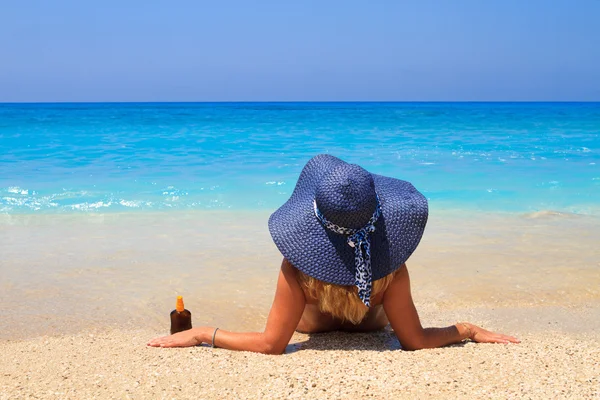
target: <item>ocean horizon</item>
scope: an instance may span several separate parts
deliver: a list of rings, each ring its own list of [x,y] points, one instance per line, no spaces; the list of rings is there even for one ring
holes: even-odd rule
[[[233,100],[229,101],[21,101],[6,101],[0,102],[0,105],[55,105],[66,104],[75,105],[98,104],[155,104],[159,105],[163,104],[167,105],[172,104],[266,104],[366,104],[460,104],[464,103],[483,104],[600,104],[600,101],[592,100],[588,101],[570,100],[557,101],[553,100],[435,100],[437,101],[401,100],[380,101],[374,100],[350,100],[344,101],[330,100],[317,101],[305,100],[281,101],[277,100],[267,101],[236,101]]]

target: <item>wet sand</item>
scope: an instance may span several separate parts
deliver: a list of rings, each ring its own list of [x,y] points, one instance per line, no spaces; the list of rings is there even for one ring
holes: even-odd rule
[[[462,319],[521,337],[523,344],[507,346],[470,344],[416,352],[393,351],[400,346],[389,331],[373,335],[296,335],[289,354],[277,357],[199,348],[170,350],[145,348],[145,341],[168,330],[168,312],[173,308],[175,296],[182,293],[197,325],[211,325],[233,330],[262,330],[272,298],[280,257],[266,230],[266,212],[212,212],[96,215],[0,216],[0,351],[6,355],[0,362],[0,399],[36,397],[51,398],[251,398],[280,397],[343,398],[358,396],[421,398],[467,396],[485,397],[586,398],[600,397],[600,249],[600,221],[595,217],[545,212],[525,215],[433,211],[421,246],[408,263],[415,302],[425,326],[445,326]]]

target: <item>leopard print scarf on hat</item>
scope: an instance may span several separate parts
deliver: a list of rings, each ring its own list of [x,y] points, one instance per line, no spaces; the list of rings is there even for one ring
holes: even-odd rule
[[[355,252],[355,264],[356,268],[355,277],[355,284],[358,289],[358,295],[362,302],[368,307],[370,307],[370,301],[372,286],[372,275],[370,245],[370,234],[375,231],[375,223],[381,215],[381,208],[378,196],[376,208],[372,216],[366,225],[359,229],[352,229],[339,226],[327,220],[317,207],[316,200],[313,203],[315,215],[320,222],[328,229],[336,233],[348,236],[347,241],[348,245],[354,248]]]

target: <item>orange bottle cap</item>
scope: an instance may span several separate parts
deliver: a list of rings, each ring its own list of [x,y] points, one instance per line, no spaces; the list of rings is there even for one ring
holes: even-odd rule
[[[176,311],[181,312],[185,311],[184,310],[184,304],[182,296],[178,296],[177,298],[176,307]]]

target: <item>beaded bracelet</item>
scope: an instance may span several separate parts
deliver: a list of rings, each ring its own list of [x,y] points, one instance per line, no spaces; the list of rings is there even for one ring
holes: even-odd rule
[[[219,329],[217,326],[214,331],[212,336],[212,340],[211,347],[215,348],[215,338],[216,334]]]

